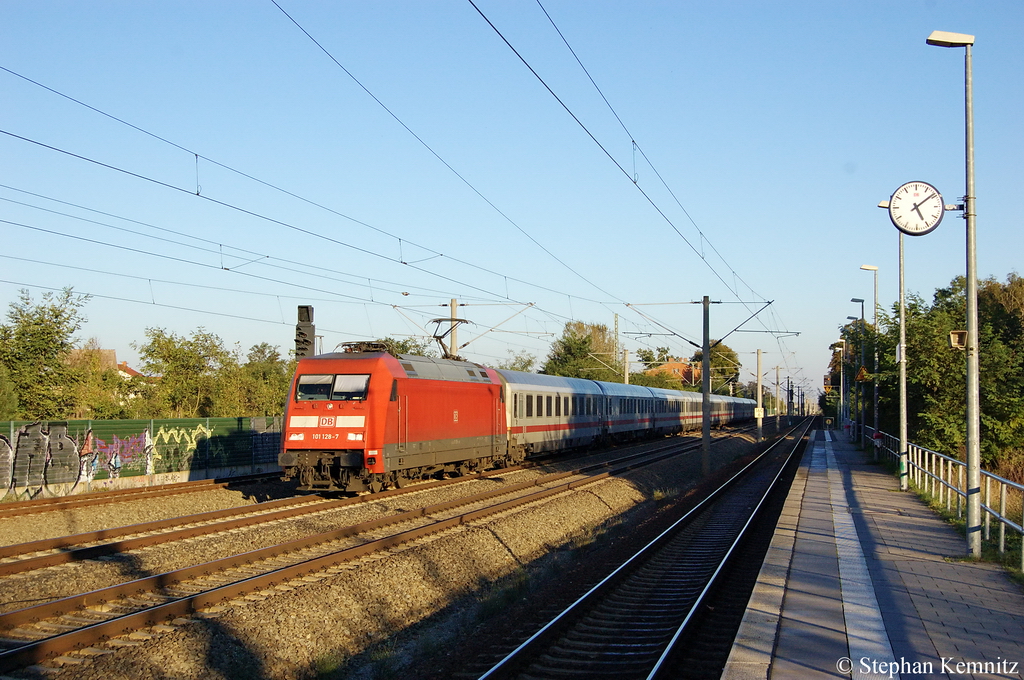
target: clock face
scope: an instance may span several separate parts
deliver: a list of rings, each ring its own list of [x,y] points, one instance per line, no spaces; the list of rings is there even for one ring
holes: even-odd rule
[[[944,213],[943,198],[936,188],[926,182],[914,181],[902,185],[891,196],[889,206],[890,219],[896,228],[909,235],[924,235],[935,229],[941,221]]]

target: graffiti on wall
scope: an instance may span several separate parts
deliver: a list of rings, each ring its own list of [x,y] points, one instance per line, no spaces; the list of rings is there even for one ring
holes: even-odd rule
[[[39,496],[45,489],[54,495],[64,495],[72,492],[79,482],[82,468],[79,444],[68,436],[66,424],[53,424],[45,431],[39,422],[19,428],[13,443],[5,437],[0,437],[0,484],[3,488],[2,498],[12,494],[19,498],[27,499]]]
[[[194,457],[202,440],[209,440],[213,431],[200,423],[190,428],[184,427],[170,427],[161,425],[154,435],[154,442],[156,450],[154,464],[159,462],[162,469],[175,470],[190,469]]]
[[[257,464],[276,464],[280,433],[280,418],[223,419],[219,422],[191,420],[163,421],[84,421],[37,423],[25,424],[12,431],[10,437],[0,435],[0,501],[25,500],[39,497],[62,496],[81,491],[95,481],[161,473],[241,467],[256,469]]]
[[[11,497],[22,500],[45,496],[61,496],[73,493],[80,483],[92,481],[101,469],[109,479],[117,479],[126,466],[142,468],[150,475],[153,470],[153,443],[148,428],[139,434],[123,438],[113,435],[109,442],[96,437],[90,428],[80,440],[69,436],[66,423],[50,423],[46,430],[41,422],[19,427],[12,443],[7,437],[0,435],[0,501]]]

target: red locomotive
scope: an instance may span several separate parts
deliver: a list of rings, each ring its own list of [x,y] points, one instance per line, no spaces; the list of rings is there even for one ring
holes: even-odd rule
[[[376,491],[444,473],[463,474],[478,469],[519,463],[530,453],[576,447],[608,439],[624,440],[701,428],[701,394],[494,369],[474,363],[411,355],[392,356],[374,342],[347,346],[347,351],[300,359],[288,400],[279,462],[287,479],[298,478],[300,490]],[[714,425],[753,417],[753,400],[712,395]]]

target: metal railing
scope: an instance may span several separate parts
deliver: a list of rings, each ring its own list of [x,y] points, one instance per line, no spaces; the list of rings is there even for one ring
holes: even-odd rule
[[[908,475],[920,494],[930,497],[950,514],[955,511],[958,519],[962,519],[966,509],[967,493],[966,476],[966,464],[954,458],[908,442]],[[998,551],[1001,557],[1006,553],[1006,532],[1008,528],[1021,536],[1021,557],[1020,568],[1024,572],[1024,486],[982,469],[982,489],[983,536],[986,541],[991,540],[991,523],[996,521],[998,533]],[[876,446],[880,455],[885,455],[898,466],[899,460],[899,438],[884,432],[879,432]],[[874,440],[874,429],[866,425],[864,429],[866,440]],[[851,423],[850,432],[853,438],[857,426]]]

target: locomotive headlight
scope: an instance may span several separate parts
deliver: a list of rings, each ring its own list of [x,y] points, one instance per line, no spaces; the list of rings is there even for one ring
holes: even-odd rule
[[[351,441],[362,441],[364,437],[362,432],[355,433],[357,432],[351,432],[347,434],[347,439]]]

